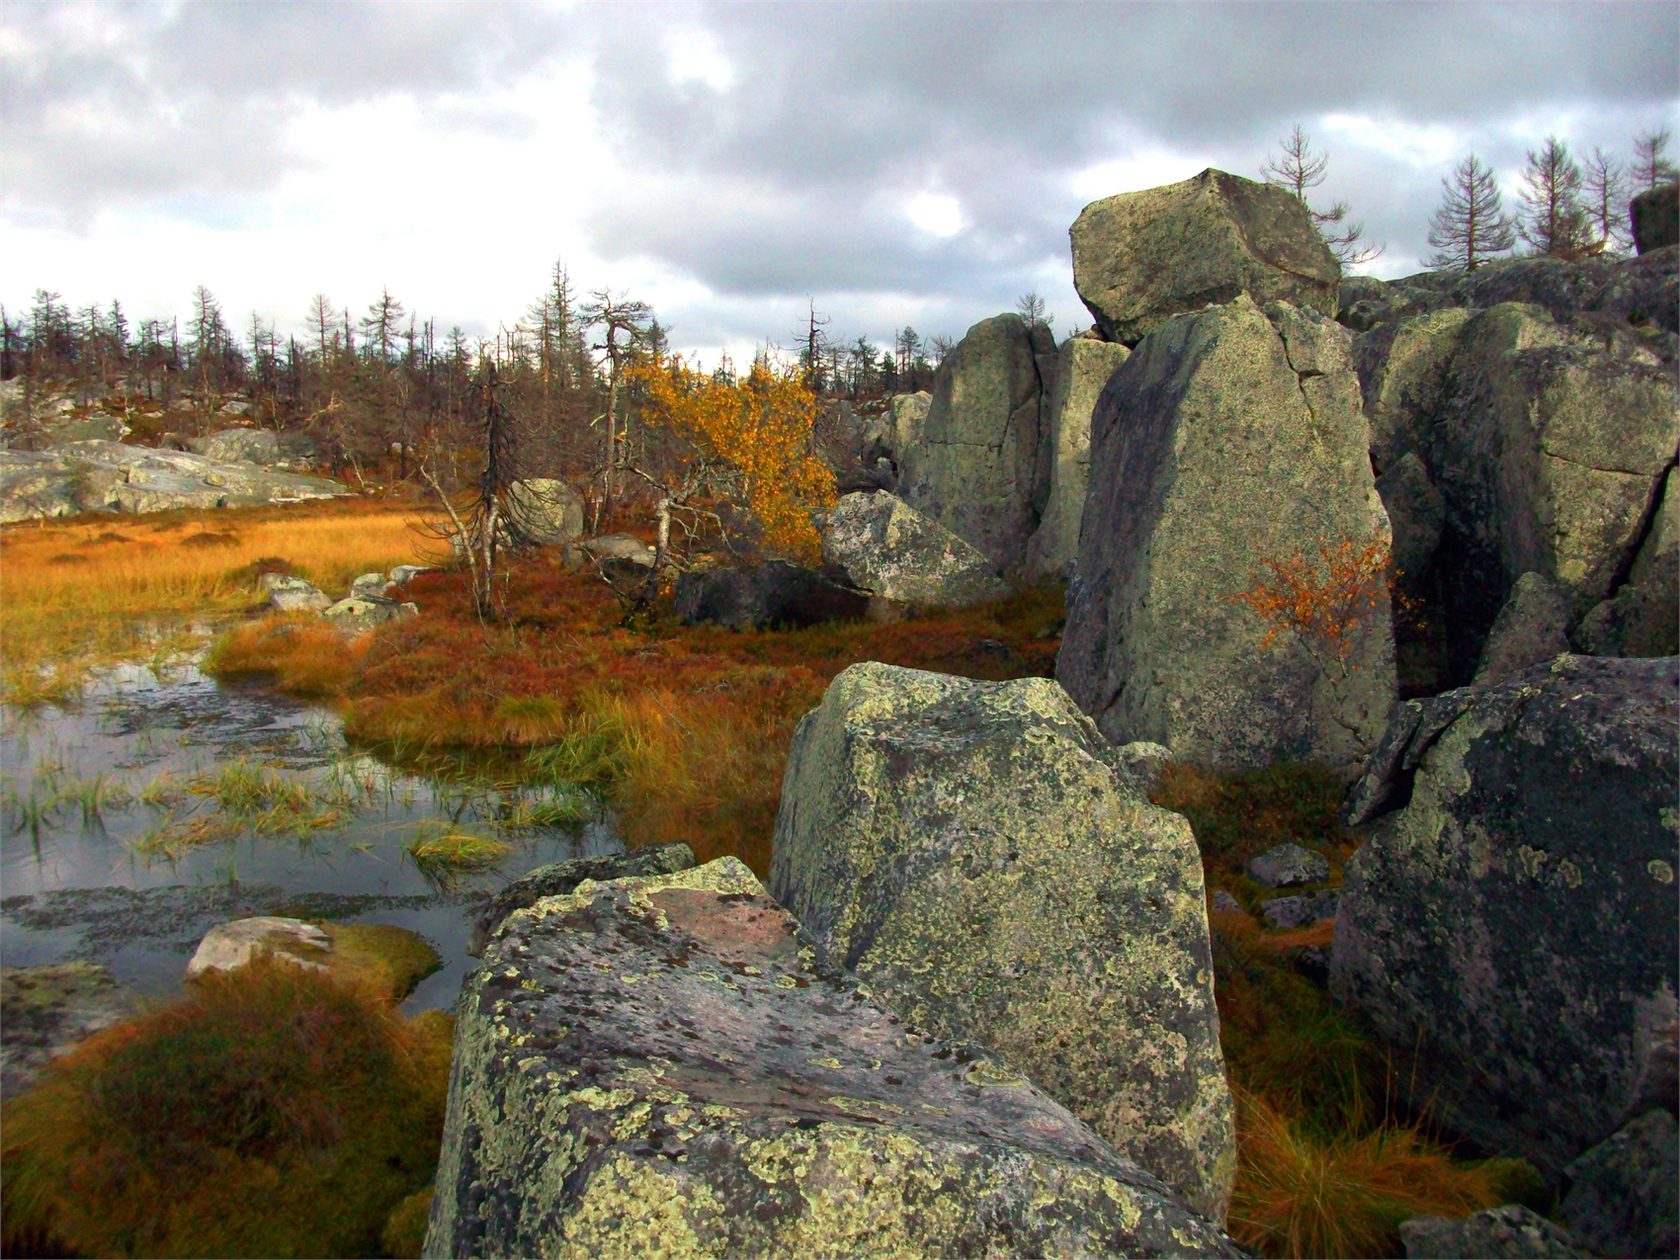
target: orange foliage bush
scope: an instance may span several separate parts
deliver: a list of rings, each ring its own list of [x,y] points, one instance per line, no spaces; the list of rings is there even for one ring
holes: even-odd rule
[[[1255,612],[1267,629],[1261,645],[1269,649],[1283,632],[1293,632],[1323,666],[1334,660],[1351,669],[1357,666],[1348,659],[1361,628],[1386,595],[1390,579],[1391,547],[1381,536],[1363,542],[1351,539],[1332,540],[1320,537],[1314,549],[1279,558],[1262,557],[1261,570],[1250,587],[1231,597]]]

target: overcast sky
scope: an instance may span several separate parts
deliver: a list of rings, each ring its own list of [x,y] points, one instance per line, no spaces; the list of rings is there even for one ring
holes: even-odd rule
[[[836,338],[887,340],[898,326],[954,336],[1033,289],[1047,298],[1059,333],[1090,324],[1072,286],[1067,227],[1090,200],[1186,178],[1211,165],[1251,177],[1296,121],[1331,161],[1321,200],[1344,199],[1386,252],[1365,270],[1387,278],[1418,271],[1442,176],[1471,149],[1496,169],[1513,209],[1526,150],[1554,132],[1580,153],[1598,145],[1630,158],[1634,134],[1667,125],[1680,135],[1680,8],[1672,3],[943,4],[939,3],[64,4],[9,0],[0,12],[0,295],[10,315],[25,312],[37,287],[58,291],[74,307],[120,299],[133,318],[187,314],[195,285],[206,284],[240,332],[255,312],[284,332],[301,329],[315,292],[360,315],[385,286],[414,314],[482,336],[518,319],[562,259],[579,289],[605,287],[650,301],[680,349],[744,352],[767,339],[789,345],[811,297]]]

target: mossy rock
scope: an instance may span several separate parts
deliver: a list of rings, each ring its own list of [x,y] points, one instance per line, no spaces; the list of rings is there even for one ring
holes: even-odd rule
[[[439,969],[441,961],[434,947],[417,933],[394,925],[378,924],[347,924],[326,922],[320,924],[331,940],[329,969],[333,974],[365,983],[391,1003],[401,1002],[426,977]]]

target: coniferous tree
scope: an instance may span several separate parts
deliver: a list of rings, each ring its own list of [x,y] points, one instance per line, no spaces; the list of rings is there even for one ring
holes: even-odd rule
[[[1580,257],[1587,249],[1589,231],[1587,215],[1581,204],[1582,176],[1565,143],[1555,136],[1548,136],[1539,151],[1529,151],[1524,175],[1523,210],[1518,219],[1518,233],[1534,254],[1569,259]]]
[[[1649,191],[1674,180],[1680,175],[1674,163],[1667,158],[1666,150],[1671,137],[1669,129],[1665,126],[1650,132],[1642,133],[1634,139],[1636,157],[1632,173],[1638,191]]]
[[[1509,251],[1515,243],[1514,224],[1503,212],[1500,190],[1492,171],[1471,154],[1456,167],[1451,176],[1442,178],[1443,201],[1432,217],[1427,241],[1439,251],[1424,262],[1430,269],[1458,269],[1472,271],[1492,256]]]
[[[1280,141],[1280,153],[1268,159],[1260,170],[1266,182],[1289,190],[1307,209],[1325,242],[1342,266],[1352,266],[1372,261],[1384,251],[1385,245],[1363,246],[1364,224],[1347,220],[1350,208],[1346,201],[1336,200],[1327,211],[1315,210],[1307,200],[1307,190],[1324,183],[1328,166],[1328,154],[1314,152],[1303,128],[1297,122],[1289,135]]]
[[[1623,252],[1632,244],[1627,212],[1628,197],[1626,173],[1614,156],[1595,146],[1583,169],[1582,204],[1590,224],[1589,241],[1593,252]]]

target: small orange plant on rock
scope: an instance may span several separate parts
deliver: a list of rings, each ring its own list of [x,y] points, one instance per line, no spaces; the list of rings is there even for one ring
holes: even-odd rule
[[[1261,646],[1268,649],[1286,632],[1293,634],[1327,674],[1339,666],[1343,676],[1358,667],[1352,653],[1371,617],[1390,590],[1391,554],[1388,539],[1378,536],[1366,540],[1321,538],[1313,548],[1282,557],[1263,557],[1253,584],[1230,598],[1252,610],[1267,628]]]

